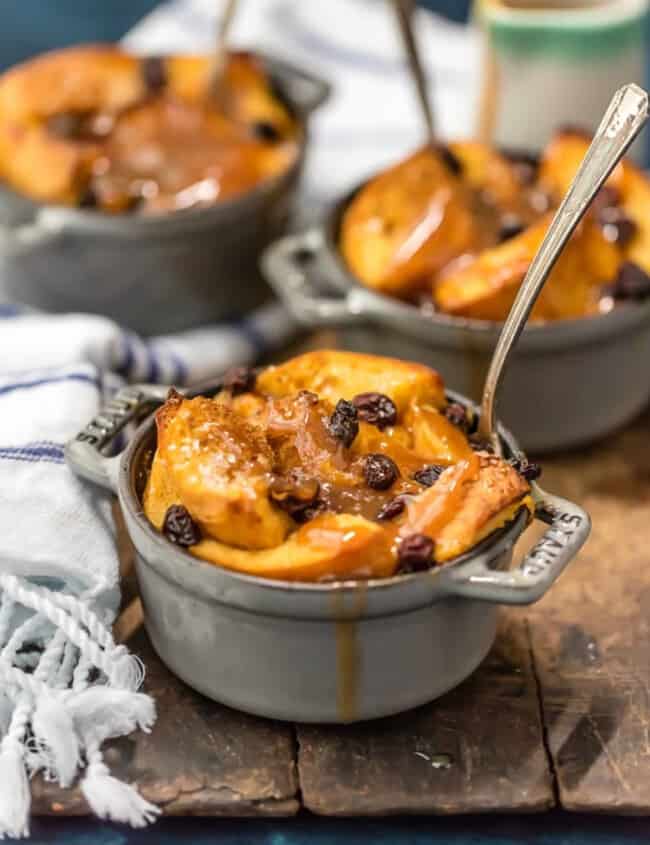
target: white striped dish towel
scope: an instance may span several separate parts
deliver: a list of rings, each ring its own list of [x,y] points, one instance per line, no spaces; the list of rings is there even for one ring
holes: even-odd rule
[[[105,318],[89,315],[45,315],[10,305],[0,306],[0,838],[26,836],[29,829],[30,777],[38,772],[68,788],[78,779],[90,807],[100,817],[142,826],[154,819],[159,811],[132,787],[111,777],[100,750],[106,739],[152,728],[155,717],[154,702],[138,690],[144,674],[140,662],[112,640],[111,628],[119,603],[119,575],[109,497],[76,479],[63,462],[63,447],[96,413],[102,400],[126,380],[184,384],[215,376],[231,365],[249,362],[288,339],[294,329],[286,313],[275,305],[260,310],[244,321],[146,341],[125,333]]]

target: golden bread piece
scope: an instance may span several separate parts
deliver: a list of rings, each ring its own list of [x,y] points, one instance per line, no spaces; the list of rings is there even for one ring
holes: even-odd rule
[[[351,271],[366,285],[383,293],[406,296],[422,285],[426,276],[437,271],[455,257],[474,248],[479,239],[479,231],[471,211],[470,199],[462,183],[433,147],[424,147],[405,160],[366,183],[350,202],[342,217],[340,233],[341,252]]]
[[[159,527],[163,524],[164,510],[154,502],[173,493],[187,508],[206,533],[228,544],[248,548],[267,548],[280,544],[289,532],[291,523],[287,514],[272,506],[266,495],[274,458],[263,429],[250,422],[249,418],[235,412],[229,404],[200,397],[190,400],[176,398],[169,401],[158,413],[158,448],[145,498],[145,508],[152,507],[151,521]]]
[[[17,191],[39,201],[73,205],[82,203],[115,212],[137,209],[152,212],[214,202],[250,189],[262,180],[283,171],[295,157],[299,127],[275,95],[259,61],[247,53],[232,53],[226,66],[223,97],[218,103],[207,95],[208,59],[196,56],[141,59],[112,46],[90,45],[55,51],[18,65],[0,76],[0,178]],[[262,125],[271,138],[255,135],[255,128]]]
[[[349,514],[334,514],[317,518],[299,528],[280,546],[262,551],[245,551],[226,546],[211,539],[205,539],[191,549],[194,554],[208,561],[231,569],[260,577],[293,581],[311,582],[325,579],[376,578],[388,577],[395,572],[395,557],[392,550],[393,536],[378,523],[374,523],[362,517]]]
[[[262,372],[248,391],[228,387],[214,398],[185,399],[174,392],[157,414],[158,442],[143,499],[144,512],[153,525],[170,536],[169,514],[174,513],[197,527],[184,542],[195,556],[229,569],[263,577],[299,581],[316,581],[329,578],[381,578],[403,570],[406,545],[413,534],[424,534],[434,542],[435,562],[442,563],[473,547],[482,537],[511,520],[520,507],[532,508],[527,481],[507,461],[472,450],[464,431],[447,418],[443,384],[438,374],[423,366],[386,358],[325,350],[307,354]]]
[[[402,361],[397,359],[333,350],[316,350],[296,357],[280,365],[267,367],[259,376],[257,382],[258,391],[274,396],[285,396],[304,390],[310,391],[334,404],[341,398],[350,399],[358,394],[366,392],[378,392],[388,395],[397,406],[398,413],[402,413],[411,402],[421,400],[440,408],[446,403],[443,379],[438,373],[425,365]]]
[[[455,141],[448,146],[462,165],[462,180],[474,190],[486,193],[495,205],[504,208],[513,208],[521,201],[522,185],[512,164],[507,158],[489,145],[475,141]]]
[[[543,152],[539,166],[538,179],[539,185],[553,196],[556,204],[560,202],[567,192],[572,181],[586,153],[591,141],[590,136],[577,130],[568,129],[559,132],[553,137]],[[606,186],[617,191],[621,188],[623,177],[623,165],[619,163],[606,182]]]
[[[530,264],[546,233],[550,220],[550,214],[518,235],[493,248],[484,251],[470,263],[457,269],[452,267],[435,281],[433,293],[434,302],[439,310],[453,315],[482,320],[503,321],[507,315]],[[620,251],[606,240],[600,228],[592,220],[586,219],[567,245],[540,294],[532,314],[533,319],[548,320],[580,317],[597,311],[598,295],[597,287],[612,280],[621,264]]]
[[[589,146],[590,138],[579,131],[566,129],[554,136],[539,161],[526,155],[509,156],[477,141],[461,141],[423,148],[369,181],[352,199],[342,216],[338,246],[352,273],[370,288],[421,305],[427,314],[433,305],[440,313],[481,320],[503,321],[546,231],[554,209],[563,198]],[[567,246],[541,294],[532,315],[533,320],[575,319],[611,309],[613,300],[641,296],[618,278],[628,262],[650,274],[650,179],[627,159],[615,168],[582,225]],[[432,292],[432,304],[424,296],[425,287]]]
[[[645,272],[650,273],[650,182],[646,174],[631,161],[626,159],[617,166],[605,184],[610,191],[617,205],[635,226],[635,233],[619,247],[622,260],[637,263]],[[566,192],[590,144],[590,138],[578,132],[565,131],[556,136],[545,151],[540,168],[540,181],[560,199]]]

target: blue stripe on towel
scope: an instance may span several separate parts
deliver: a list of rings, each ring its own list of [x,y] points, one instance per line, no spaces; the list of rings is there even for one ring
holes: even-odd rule
[[[24,309],[17,305],[9,304],[5,303],[0,305],[0,319],[6,319],[21,315],[24,311]]]
[[[97,378],[86,373],[70,373],[60,376],[46,377],[29,381],[15,382],[3,385],[0,385],[0,396],[9,393],[20,390],[29,389],[46,385],[68,381],[76,381],[88,383],[94,385],[98,390],[100,386]]]
[[[263,356],[268,349],[268,344],[266,339],[262,332],[257,327],[252,320],[244,318],[244,319],[231,323],[233,328],[241,332],[254,349],[255,358],[257,359]]]
[[[62,444],[57,443],[50,441],[36,441],[17,447],[0,447],[0,459],[33,462],[48,462],[60,464],[64,462],[64,448]]]
[[[146,376],[147,383],[157,383],[160,379],[160,367],[155,350],[149,345],[146,348],[148,359],[148,370]]]

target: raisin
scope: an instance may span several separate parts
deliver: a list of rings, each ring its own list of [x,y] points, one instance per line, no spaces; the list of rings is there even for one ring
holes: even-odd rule
[[[293,519],[300,524],[303,524],[313,519],[322,513],[327,509],[325,502],[318,499],[311,504],[299,510],[292,514]]]
[[[516,214],[510,213],[505,213],[501,219],[498,236],[499,242],[505,241],[521,233],[525,227],[521,219]]]
[[[386,490],[396,481],[399,476],[399,472],[398,468],[392,459],[386,455],[379,453],[366,455],[364,459],[363,470],[364,476],[367,483],[372,489],[379,490]]]
[[[254,137],[258,140],[269,143],[276,143],[281,140],[282,137],[280,132],[276,126],[266,121],[259,121],[252,124],[251,131]]]
[[[377,513],[376,518],[379,521],[386,521],[394,518],[403,513],[406,507],[406,499],[402,496],[397,496],[384,504]]]
[[[187,510],[183,505],[172,505],[166,510],[162,529],[165,536],[170,542],[183,547],[188,547],[197,544],[201,540],[199,529]]]
[[[618,274],[613,284],[613,294],[616,299],[642,301],[650,296],[650,277],[641,267],[634,263],[627,261],[622,264]]]
[[[147,91],[151,93],[157,93],[166,87],[168,81],[164,58],[157,56],[150,56],[142,59],[140,65],[141,76]]]
[[[351,400],[357,410],[359,418],[364,421],[375,426],[381,430],[389,426],[395,425],[397,418],[397,409],[393,401],[387,396],[383,394],[375,392],[365,392],[357,395]]]
[[[508,150],[503,153],[510,163],[519,181],[524,185],[528,186],[533,184],[536,179],[539,166],[539,157],[532,154],[517,150]]]
[[[611,243],[615,243],[623,247],[627,245],[632,238],[636,235],[638,228],[635,222],[624,213],[620,208],[613,206],[602,208],[598,215],[598,221],[602,229],[605,239]]]
[[[234,367],[227,371],[223,379],[223,389],[230,391],[232,396],[236,396],[245,393],[253,391],[255,386],[257,375],[253,368],[245,366]]]
[[[470,447],[475,451],[487,452],[491,454],[494,452],[494,448],[492,444],[489,440],[483,438],[477,434],[472,434],[469,438]]]
[[[415,481],[426,487],[430,487],[434,485],[446,468],[445,466],[432,464],[424,467],[416,471],[412,476]]]
[[[63,112],[51,116],[47,119],[46,124],[47,131],[51,134],[67,140],[79,139],[84,135],[85,123],[87,115],[80,112]]]
[[[337,403],[336,407],[330,418],[328,426],[330,434],[335,438],[343,443],[344,446],[350,447],[358,433],[359,428],[357,408],[350,402],[341,398]]]
[[[300,520],[306,510],[313,509],[317,503],[320,490],[320,485],[317,479],[307,477],[298,470],[294,470],[285,477],[279,477],[274,479],[269,487],[268,495],[272,502],[296,519]]]
[[[448,404],[443,413],[445,417],[449,422],[465,431],[469,428],[469,421],[465,407],[456,402]]]
[[[427,570],[431,565],[433,561],[434,543],[432,539],[426,535],[422,534],[413,534],[403,538],[399,545],[397,554],[399,566],[397,572],[404,573],[416,572]]]
[[[455,175],[460,176],[463,171],[463,165],[461,161],[447,145],[438,145],[438,151],[446,167]]]
[[[604,185],[597,193],[592,202],[592,207],[597,217],[603,210],[613,208],[619,205],[621,200],[620,193],[617,189],[611,186]]]
[[[96,209],[99,205],[99,197],[91,185],[87,185],[81,194],[78,201],[78,207],[84,209]]]
[[[542,469],[540,465],[536,463],[530,462],[524,458],[522,459],[512,459],[511,464],[524,479],[530,482],[539,478],[542,473]]]

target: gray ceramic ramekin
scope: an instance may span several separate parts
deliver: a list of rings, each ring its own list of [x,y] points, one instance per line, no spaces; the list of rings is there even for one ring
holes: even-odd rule
[[[543,595],[584,543],[590,531],[590,518],[580,507],[535,487],[536,517],[550,526],[518,568],[508,572],[514,544],[528,523],[523,511],[510,524],[455,561],[433,571],[372,581],[317,584],[290,583],[244,575],[204,562],[175,547],[150,525],[143,513],[141,497],[156,438],[154,418],[148,415],[121,456],[106,458],[102,454],[125,424],[164,401],[167,388],[143,385],[124,388],[65,449],[69,467],[83,478],[117,493],[136,555],[136,568],[149,638],[163,661],[185,682],[216,701],[262,716],[306,722],[348,722],[390,715],[433,700],[465,679],[485,657],[494,640],[498,605],[534,603]],[[511,434],[500,428],[505,454],[520,454]],[[469,404],[463,397],[450,393],[450,398]]]
[[[650,361],[650,301],[623,305],[606,315],[528,326],[520,338],[509,363],[500,398],[499,415],[529,453],[542,453],[581,446],[603,437],[637,416],[650,400],[650,379],[645,362]],[[288,236],[268,248],[262,258],[263,271],[272,287],[299,321],[311,327],[333,326],[339,330],[342,348],[424,362],[440,372],[447,383],[478,402],[501,325],[438,314],[429,317],[413,306],[374,292],[362,285],[347,269],[337,247],[340,215],[351,197],[347,197],[335,207],[323,226],[294,236]]]
[[[112,215],[81,209],[37,204],[0,186],[0,271],[3,292],[12,300],[47,311],[100,313],[143,335],[172,332],[218,320],[237,319],[271,296],[256,266],[261,249],[284,232],[305,155],[308,115],[326,99],[330,90],[328,84],[273,58],[265,58],[266,66],[281,95],[302,122],[304,138],[297,158],[286,171],[238,197],[203,209],[181,211],[160,216]]]

